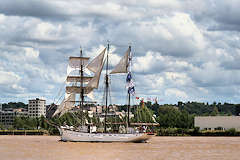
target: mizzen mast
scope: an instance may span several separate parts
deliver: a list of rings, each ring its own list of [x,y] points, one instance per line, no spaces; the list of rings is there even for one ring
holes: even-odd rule
[[[109,86],[109,82],[108,67],[108,60],[109,48],[109,44],[108,42],[107,49],[106,64],[106,68],[105,83],[105,108],[104,123],[104,131],[106,134],[106,123],[107,125],[106,121],[107,117],[108,105],[108,96]]]
[[[130,108],[130,100],[131,94],[133,95],[135,91],[134,84],[132,79],[131,70],[131,47],[130,45],[124,56],[115,67],[111,72],[110,74],[114,74],[127,73],[126,84],[127,82],[128,95],[127,93],[128,97],[128,106],[127,110],[128,115],[127,120],[127,127],[130,126],[130,114],[129,116]]]

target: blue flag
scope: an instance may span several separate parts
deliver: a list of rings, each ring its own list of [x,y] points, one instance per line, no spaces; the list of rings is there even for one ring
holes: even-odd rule
[[[132,72],[129,72],[126,79],[126,82],[130,82],[132,78],[131,73]]]
[[[128,88],[128,93],[134,95],[135,94],[135,90],[134,86]]]
[[[128,90],[128,93],[134,95],[135,94],[135,90],[134,86],[135,86],[133,81],[132,78],[131,72],[128,72],[128,74],[126,78],[127,85],[126,86]]]

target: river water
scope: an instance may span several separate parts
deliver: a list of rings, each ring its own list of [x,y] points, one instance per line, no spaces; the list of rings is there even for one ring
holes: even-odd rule
[[[60,137],[54,136],[0,136],[0,160],[240,160],[240,137],[155,137],[155,136],[150,139],[148,143],[93,143],[71,142],[59,142]]]

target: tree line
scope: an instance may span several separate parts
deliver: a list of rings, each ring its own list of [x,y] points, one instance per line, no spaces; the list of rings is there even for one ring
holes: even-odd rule
[[[159,123],[161,128],[171,128],[194,129],[194,116],[206,116],[229,115],[239,115],[240,109],[240,105],[236,104],[222,103],[224,104],[214,102],[213,104],[194,102],[186,102],[188,103],[179,102],[173,105],[167,104],[161,104],[148,102],[142,103],[131,107],[131,111],[135,116],[129,120],[132,122],[153,123]],[[99,117],[94,116],[90,118],[87,113],[78,113],[65,113],[61,118],[56,117],[48,119],[48,121],[57,125],[63,125],[76,126],[80,125],[83,120],[84,119],[80,118],[80,114],[85,116],[84,123],[87,119],[87,121],[95,124],[99,127],[103,127],[103,122],[100,121]],[[13,128],[18,129],[39,129],[39,128],[48,130],[50,134],[55,134],[58,132],[56,128],[48,124],[45,117],[36,118],[26,117],[16,117]],[[110,126],[111,122],[126,122],[126,117],[110,117],[107,119],[108,127],[115,128],[117,127]],[[12,108],[18,108],[20,103],[9,103],[8,106],[16,106]],[[118,106],[119,110],[123,109],[126,111],[127,105],[121,105],[123,106]],[[0,128],[4,128],[1,124]],[[25,108],[27,106],[24,104]]]

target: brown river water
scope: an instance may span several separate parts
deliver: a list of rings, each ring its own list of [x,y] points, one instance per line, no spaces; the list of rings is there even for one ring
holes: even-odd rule
[[[60,137],[54,136],[0,136],[0,160],[240,160],[240,137],[155,137],[155,136],[150,139],[148,143],[94,143],[72,142],[59,142]]]

